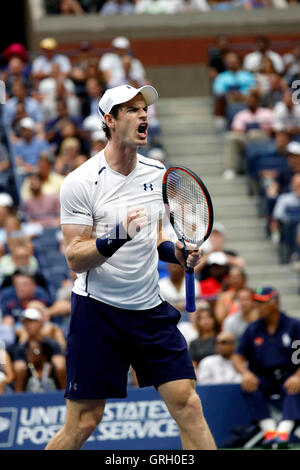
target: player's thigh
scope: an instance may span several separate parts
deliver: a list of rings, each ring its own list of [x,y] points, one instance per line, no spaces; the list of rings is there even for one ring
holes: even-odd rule
[[[94,400],[74,400],[66,399],[66,418],[65,425],[67,428],[74,429],[77,427],[81,427],[88,426],[95,427],[101,421],[104,411],[106,401],[102,399]]]

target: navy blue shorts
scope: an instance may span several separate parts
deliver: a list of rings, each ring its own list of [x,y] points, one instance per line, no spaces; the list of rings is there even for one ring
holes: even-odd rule
[[[67,380],[65,397],[71,399],[92,399],[123,398],[127,396],[127,378],[130,365],[136,371],[139,387],[154,386],[158,388],[161,384],[171,381],[182,379],[196,379],[191,359],[185,339],[176,326],[180,318],[180,313],[165,301],[153,309],[135,311],[122,309],[110,306],[99,301],[72,293],[72,310],[67,341],[66,357],[67,361]]]

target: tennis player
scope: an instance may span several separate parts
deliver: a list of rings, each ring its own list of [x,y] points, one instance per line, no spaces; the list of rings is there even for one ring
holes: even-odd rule
[[[184,265],[183,245],[179,240],[174,244],[164,238],[160,223],[164,209],[162,198],[162,179],[166,168],[161,163],[137,154],[137,147],[147,144],[147,108],[157,100],[157,90],[147,85],[138,89],[125,85],[107,90],[99,102],[99,114],[108,139],[106,147],[67,176],[61,188],[61,223],[66,249],[66,256],[70,269],[78,273],[72,295],[72,311],[67,342],[67,384],[65,394],[67,401],[66,421],[63,427],[49,442],[46,449],[80,449],[101,420],[107,398],[126,398],[127,377],[129,366],[134,367],[140,387],[155,386],[179,426],[183,449],[215,449],[215,444],[203,414],[200,400],[195,390],[195,374],[185,339],[176,327],[181,314],[162,298],[158,284],[157,259]],[[188,267],[195,267],[200,261],[200,252],[189,245]]]

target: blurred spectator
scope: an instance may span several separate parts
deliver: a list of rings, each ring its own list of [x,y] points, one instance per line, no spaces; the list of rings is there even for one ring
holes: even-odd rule
[[[273,61],[267,56],[264,56],[262,59],[260,68],[259,68],[258,72],[255,73],[256,87],[258,91],[261,95],[263,95],[269,91],[271,87],[270,78],[272,76],[277,73],[276,72]],[[278,76],[280,77],[279,73]]]
[[[19,327],[20,318],[24,309],[31,300],[39,300],[46,305],[50,305],[50,299],[46,290],[39,286],[37,284],[34,276],[27,273],[24,273],[20,270],[16,270],[12,277],[12,286],[2,290],[1,299],[1,307],[3,318],[3,323],[13,326]]]
[[[40,103],[35,99],[30,96],[27,96],[26,88],[24,82],[18,79],[13,83],[12,88],[12,96],[7,102],[4,108],[4,118],[7,125],[11,126],[16,117],[17,111],[17,107],[19,104],[23,104],[25,109],[26,114],[36,122],[42,123],[43,119],[42,109]]]
[[[38,82],[43,79],[49,77],[51,73],[53,63],[58,63],[61,73],[66,77],[70,75],[72,67],[69,58],[65,55],[57,53],[57,49],[58,45],[57,41],[53,38],[44,38],[40,43],[41,54],[33,60],[32,67],[32,72],[33,78]]]
[[[216,337],[219,329],[218,324],[213,311],[207,303],[207,306],[201,306],[197,308],[195,315],[195,326],[198,333],[198,338],[194,339],[189,345],[189,349],[195,370],[196,372],[199,362],[204,358],[215,353],[215,349]]]
[[[261,95],[261,107],[274,108],[275,105],[282,100],[283,93],[287,88],[287,83],[279,74],[275,73],[268,75],[268,80],[269,90],[265,92]]]
[[[239,309],[239,305],[237,302],[235,297],[238,290],[246,286],[247,282],[246,274],[244,270],[239,267],[235,266],[230,268],[226,280],[223,285],[224,292],[220,293],[217,299],[215,307],[215,311],[216,317],[221,326],[226,317],[238,311]]]
[[[281,131],[285,131],[292,135],[300,135],[300,107],[298,104],[294,104],[293,99],[293,90],[288,89],[283,92],[282,101],[277,103],[274,108],[274,122],[273,127],[276,132]]]
[[[39,157],[39,159],[37,167],[37,171],[41,179],[42,185],[42,193],[45,195],[54,194],[59,195],[61,185],[64,177],[53,170],[53,157],[47,152],[42,152]],[[31,197],[30,186],[30,179],[31,178],[27,177],[24,182],[21,188],[21,196],[23,201],[25,201]]]
[[[73,81],[63,76],[58,64],[54,63],[53,62],[50,76],[41,80],[38,88],[45,122],[58,118],[57,100],[65,100],[66,102],[68,113],[70,117],[79,118],[80,114],[80,103],[78,98],[75,94],[75,87]]]
[[[92,44],[88,41],[82,41],[79,45],[79,52],[74,63],[72,64],[72,68],[71,77],[74,83],[75,87],[75,92],[77,96],[82,97],[85,95],[85,83],[87,79],[87,71],[89,62],[92,58],[93,51]]]
[[[60,174],[65,176],[72,171],[78,166],[76,162],[77,158],[83,157],[82,162],[88,158],[85,155],[81,156],[80,151],[80,140],[74,137],[70,137],[65,139],[64,139],[61,145],[61,150],[55,161],[55,171]]]
[[[135,13],[135,10],[134,5],[127,0],[107,0],[106,2],[101,9],[99,13],[102,15],[107,15],[126,14],[131,14]]]
[[[107,139],[103,130],[99,128],[99,130],[94,131],[91,136],[91,156],[95,155],[104,149],[107,143]]]
[[[259,71],[261,67],[263,58],[266,56],[272,60],[274,67],[277,73],[282,74],[284,71],[284,65],[282,57],[277,53],[270,49],[270,43],[267,37],[262,36],[256,38],[255,50],[245,56],[243,65],[244,69],[254,73]]]
[[[218,75],[216,77],[213,83],[213,92],[215,96],[215,105],[216,125],[218,130],[224,130],[226,123],[225,119],[226,113],[226,109],[229,104],[235,111],[239,110],[244,103],[246,96],[252,87],[253,89],[255,85],[255,79],[253,74],[247,70],[243,70],[242,66],[241,57],[237,54],[233,52],[228,52],[225,57],[226,70]]]
[[[5,244],[7,240],[7,235],[6,231],[5,224],[7,217],[13,213],[13,208],[14,202],[10,194],[6,193],[0,193],[0,256],[4,255],[5,249]]]
[[[283,59],[285,66],[285,73],[284,77],[288,84],[289,84],[293,81],[293,77],[294,77],[299,73],[300,67],[299,69],[300,50],[300,46],[296,45],[290,53],[287,53],[283,55]]]
[[[99,70],[102,72],[104,81],[108,88],[125,84],[131,84],[132,79],[140,86],[145,84],[145,71],[141,61],[132,56],[130,49],[130,43],[128,39],[120,36],[113,39],[111,44],[112,48],[111,51],[104,53],[99,62]]]
[[[222,11],[226,11],[236,9],[237,5],[235,1],[236,0],[226,0],[228,1],[220,0],[208,0],[208,3],[211,10]]]
[[[215,79],[217,75],[226,71],[226,62],[225,60],[226,56],[230,51],[230,47],[228,38],[222,35],[217,38],[217,42],[216,47],[210,49],[209,54],[209,65],[208,63],[209,71],[209,76],[211,80]]]
[[[62,140],[63,136],[64,129],[70,122],[76,129],[80,129],[81,125],[81,118],[74,116],[68,107],[69,103],[68,97],[65,99],[59,98],[51,102],[52,111],[51,112],[54,117],[47,121],[45,127],[47,139],[49,143],[53,145],[54,149],[56,152]]]
[[[274,234],[279,234],[281,230],[281,226],[290,221],[294,214],[300,222],[300,173],[298,173],[293,176],[291,181],[292,191],[290,192],[279,195],[274,208],[272,216],[272,220],[270,224],[271,235],[274,239],[278,239],[281,237]]]
[[[8,191],[9,189],[10,184],[11,166],[9,155],[7,148],[0,141],[0,191],[3,192]]]
[[[239,256],[237,252],[231,249],[225,248],[226,240],[226,230],[223,224],[215,222],[211,233],[208,239],[202,246],[203,253],[199,267],[197,267],[195,271],[198,277],[202,280],[209,278],[209,265],[207,265],[207,260],[211,253],[216,252],[222,252],[226,255],[226,259],[228,266],[237,266],[243,268],[245,267],[245,261],[243,257]]]
[[[50,338],[43,338],[41,339],[30,339],[26,343],[14,346],[10,351],[13,363],[13,368],[15,372],[15,392],[31,391],[32,392],[45,392],[57,389],[65,389],[65,358],[58,343]],[[34,309],[28,309],[25,314],[25,320],[36,321],[36,314]]]
[[[45,194],[43,191],[43,181],[40,174],[36,173],[28,177],[29,183],[30,197],[24,201],[21,208],[28,222],[37,222],[44,227],[58,227],[59,225],[60,206],[59,197],[57,194]]]
[[[23,344],[32,339],[40,340],[46,338],[56,341],[60,346],[62,351],[65,351],[66,345],[66,341],[62,329],[56,324],[51,321],[51,317],[48,312],[52,307],[47,308],[44,304],[36,300],[33,300],[27,304],[27,306],[22,315],[22,327],[18,331],[19,344]]]
[[[273,111],[269,109],[260,107],[260,98],[259,94],[256,90],[252,90],[246,98],[247,109],[240,111],[235,115],[231,127],[233,130],[226,135],[225,156],[224,166],[225,168],[224,177],[227,179],[231,179],[235,177],[236,173],[245,173],[245,163],[243,159],[243,152],[245,144],[248,141],[267,140],[270,136],[270,131],[272,131],[273,123]]]
[[[168,265],[169,277],[165,277],[160,279],[159,283],[160,289],[162,296],[178,310],[184,312],[185,310],[185,271],[182,266],[177,264],[169,263]],[[196,299],[200,297],[200,289],[199,284],[197,280],[195,280],[195,295]]]
[[[37,169],[38,162],[40,153],[45,150],[48,151],[50,148],[48,142],[43,138],[39,138],[36,134],[36,129],[35,122],[30,117],[26,117],[20,121],[21,139],[17,143],[13,144],[13,151],[14,149],[15,158],[19,173],[24,174],[29,173]]]
[[[12,363],[9,355],[3,346],[1,342],[0,343],[0,395],[6,392],[6,387],[12,383],[14,379],[14,373]]]
[[[207,11],[210,9],[206,0],[180,0],[180,2],[177,7],[177,11],[179,12],[198,11]]]
[[[68,15],[72,14],[79,15],[83,14],[84,12],[78,0],[60,0],[59,3],[59,9],[61,14]]]
[[[81,115],[85,118],[90,115],[98,115],[98,110],[99,100],[102,94],[102,90],[101,85],[96,78],[89,78],[86,82],[86,90],[87,96],[82,100],[81,105]]]
[[[234,98],[241,98],[246,95],[255,84],[255,79],[253,74],[245,70],[243,70],[240,57],[237,53],[233,52],[228,52],[225,58],[225,62],[226,70],[217,76],[213,86],[213,92],[217,95],[227,95],[233,93]]]
[[[249,324],[258,319],[258,312],[254,305],[253,300],[253,291],[249,288],[245,286],[238,289],[235,295],[235,299],[239,306],[239,310],[226,317],[222,325],[222,330],[230,332],[234,335],[238,342],[240,338]]]
[[[299,365],[292,360],[294,350],[293,347],[294,341],[299,340],[300,334],[300,321],[290,317],[280,311],[279,300],[279,294],[274,288],[265,286],[256,290],[254,297],[259,313],[259,319],[248,326],[240,340],[240,343],[233,358],[233,362],[236,369],[242,376],[241,384],[244,397],[250,413],[254,422],[258,423],[264,434],[263,446],[271,448],[274,443],[285,448],[288,443],[290,434],[296,421],[300,419],[300,373]],[[277,427],[268,407],[270,397],[275,394],[281,396],[282,402],[282,417]]]
[[[31,248],[28,244],[24,238],[22,241],[18,241],[15,243],[10,243],[10,253],[2,256],[0,259],[0,283],[2,283],[4,277],[13,275],[13,274],[18,268],[25,272],[26,271],[31,274],[37,273],[39,269],[38,261],[32,254]]]
[[[266,204],[266,215],[268,218],[268,225],[270,220],[278,195],[284,193],[290,192],[291,188],[291,181],[294,174],[300,173],[300,143],[296,141],[293,141],[288,143],[286,147],[287,157],[287,169],[281,169],[275,176],[271,175],[270,181],[264,181],[265,186]],[[263,174],[263,178],[267,180],[269,174]],[[278,139],[279,133],[277,133],[276,141]],[[275,239],[279,240],[278,239],[275,235]],[[284,154],[282,149],[283,156]]]
[[[221,252],[213,252],[209,254],[207,259],[208,271],[208,278],[200,281],[201,291],[201,295],[203,299],[210,300],[214,300],[222,290],[223,284],[224,279],[227,277],[229,268],[227,258],[225,253]]]
[[[1,79],[5,82],[7,95],[11,97],[13,94],[13,88],[12,90],[13,84],[17,81],[21,82],[25,85],[26,93],[28,95],[32,88],[32,84],[30,78],[29,79],[28,67],[24,61],[20,57],[14,56],[9,59],[7,67],[4,71],[1,72]]]
[[[175,4],[175,12],[184,12],[203,11],[207,11],[210,9],[206,0],[177,0]]]
[[[197,383],[200,385],[211,385],[227,383],[241,383],[241,376],[235,369],[232,362],[232,358],[236,344],[236,339],[232,332],[220,332],[216,339],[216,353],[205,358],[199,364],[197,372]]]
[[[16,57],[20,58],[23,62],[27,62],[28,60],[28,53],[26,49],[23,44],[19,43],[13,43],[10,45],[2,51],[2,57],[8,61],[13,58]]]

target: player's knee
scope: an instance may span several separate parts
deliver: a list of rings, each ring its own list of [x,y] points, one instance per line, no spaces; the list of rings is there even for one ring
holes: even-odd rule
[[[194,421],[194,419],[200,420],[203,418],[203,414],[201,402],[199,397],[194,390],[189,394],[182,397],[177,400],[173,409],[173,416],[176,421],[190,421],[188,422]]]
[[[82,413],[79,418],[77,424],[77,433],[85,439],[87,439],[94,431],[101,420],[101,419],[103,415],[103,411],[104,410],[100,409],[99,410],[95,410],[87,412]]]

